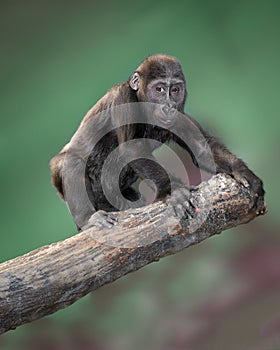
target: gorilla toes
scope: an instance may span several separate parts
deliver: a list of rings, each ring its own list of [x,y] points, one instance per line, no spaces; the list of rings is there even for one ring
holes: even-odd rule
[[[91,227],[96,226],[101,229],[106,228],[111,228],[115,225],[116,225],[118,221],[117,220],[112,214],[102,210],[99,210],[92,215],[85,226],[82,227],[82,230],[84,230]]]
[[[196,212],[196,208],[194,204],[192,202],[190,198],[190,190],[186,188],[182,187],[183,188],[178,188],[174,190],[167,200],[167,204],[171,206],[172,206],[173,209],[176,215],[180,218],[192,218],[195,216]]]

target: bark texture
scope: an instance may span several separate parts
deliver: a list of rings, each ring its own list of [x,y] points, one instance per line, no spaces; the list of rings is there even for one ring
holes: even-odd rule
[[[207,238],[229,228],[248,222],[257,216],[253,208],[254,200],[254,194],[227,175],[218,174],[206,182],[200,184],[192,194],[192,199],[198,209],[194,218],[178,218],[172,206],[162,202],[158,202],[145,207],[119,212],[113,214],[118,221],[111,229],[92,227],[63,241],[42,247],[29,253],[6,262],[0,264],[0,334],[66,307],[90,292],[125,275],[161,258],[198,243]],[[263,213],[267,212],[264,206]]]

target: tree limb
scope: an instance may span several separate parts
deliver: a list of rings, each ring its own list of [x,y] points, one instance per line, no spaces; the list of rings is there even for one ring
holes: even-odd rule
[[[0,264],[0,334],[66,307],[90,292],[125,275],[165,256],[173,254],[226,229],[248,222],[257,216],[253,208],[254,194],[227,175],[218,174],[206,182],[201,183],[192,194],[192,199],[199,209],[193,219],[177,218],[172,206],[162,202],[157,202],[145,207],[119,212],[113,214],[118,221],[112,229],[101,229],[93,227],[63,241],[42,247],[29,253],[6,262]],[[263,214],[266,211],[264,203]]]

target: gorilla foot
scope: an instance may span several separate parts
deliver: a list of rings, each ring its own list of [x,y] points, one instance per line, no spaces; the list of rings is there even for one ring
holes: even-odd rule
[[[110,213],[102,210],[99,210],[92,215],[88,221],[87,224],[82,227],[82,230],[84,230],[91,227],[96,226],[99,228],[111,228],[118,222],[116,218]]]

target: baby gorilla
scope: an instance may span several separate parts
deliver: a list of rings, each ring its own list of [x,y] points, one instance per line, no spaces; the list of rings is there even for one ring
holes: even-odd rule
[[[139,203],[140,194],[132,185],[138,180],[149,180],[156,186],[156,200],[165,199],[171,192],[171,181],[165,170],[158,165],[152,153],[155,149],[164,143],[171,140],[178,144],[190,153],[195,165],[212,173],[222,172],[230,175],[243,185],[250,188],[256,194],[255,209],[258,214],[263,211],[264,193],[262,182],[246,165],[243,161],[234,155],[214,137],[209,135],[192,117],[183,112],[187,94],[184,74],[178,61],[173,57],[162,55],[153,55],[144,60],[128,80],[114,86],[89,110],[69,143],[50,162],[53,183],[61,196],[67,203],[79,230],[98,222],[107,225],[112,223],[110,216],[106,212],[127,209],[127,205],[113,205],[104,192],[104,185],[116,197],[121,197],[132,203]],[[121,163],[121,159],[127,159],[126,163],[119,175],[118,182],[118,192],[114,192],[114,188],[110,181],[102,180],[102,171],[106,160],[116,148],[115,164]],[[215,164],[214,168],[210,166],[209,151]],[[132,141],[128,156],[125,144]],[[174,195],[185,191],[177,188]],[[118,108],[122,111],[115,113]],[[156,142],[147,142],[152,139]],[[100,215],[95,215],[98,210]],[[127,105],[125,109],[121,107]]]

